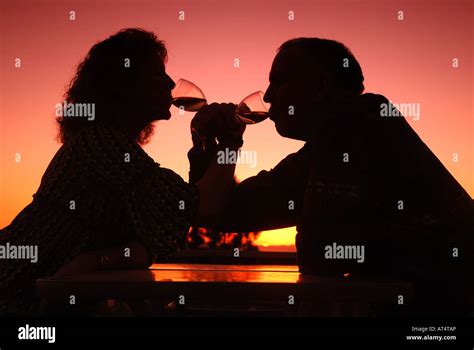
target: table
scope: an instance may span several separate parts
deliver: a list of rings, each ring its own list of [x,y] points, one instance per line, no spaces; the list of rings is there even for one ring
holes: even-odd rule
[[[128,300],[143,300],[148,299],[159,300],[163,305],[170,302],[189,307],[206,305],[212,313],[212,306],[239,305],[253,306],[260,305],[280,305],[287,309],[294,305],[311,309],[315,305],[319,306],[313,309],[321,310],[321,306],[325,305],[325,314],[329,304],[333,310],[335,305],[356,305],[389,304],[396,305],[402,295],[404,306],[413,296],[412,285],[406,282],[383,280],[368,280],[342,276],[333,278],[299,274],[295,265],[220,265],[198,264],[155,264],[146,270],[110,270],[58,278],[51,277],[38,279],[37,284],[37,292],[44,300],[55,303],[68,303],[72,294],[76,300],[105,300],[109,299]]]

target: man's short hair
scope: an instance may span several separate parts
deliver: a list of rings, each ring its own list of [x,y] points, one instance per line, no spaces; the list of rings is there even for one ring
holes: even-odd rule
[[[332,40],[316,38],[308,38],[302,37],[289,40],[284,43],[280,46],[279,51],[290,48],[296,47],[302,49],[304,53],[307,53],[314,62],[316,69],[322,69],[329,74],[333,88],[335,93],[343,93],[351,95],[360,95],[364,90],[363,82],[364,78],[360,65],[349,49],[342,43]]]

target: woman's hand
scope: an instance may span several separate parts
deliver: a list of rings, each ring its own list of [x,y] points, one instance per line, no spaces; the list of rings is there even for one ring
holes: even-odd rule
[[[134,241],[119,246],[83,253],[77,256],[65,264],[55,273],[54,277],[59,277],[102,270],[121,269],[145,269],[150,266],[152,262],[145,248],[141,243]],[[129,255],[125,253],[128,248]]]

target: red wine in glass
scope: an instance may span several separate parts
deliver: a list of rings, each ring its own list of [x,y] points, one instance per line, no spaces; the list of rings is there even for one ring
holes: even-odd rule
[[[193,83],[184,79],[179,79],[175,87],[172,92],[172,104],[181,109],[187,111],[196,112],[200,110],[207,102],[206,98],[201,89]],[[263,92],[259,91],[247,96],[240,102],[236,109],[236,116],[242,121],[247,124],[256,124],[268,118],[268,109],[263,99]]]
[[[187,111],[195,112],[200,110],[207,102],[208,101],[204,98],[194,97],[176,97],[178,98],[173,98],[172,103],[174,105],[179,108],[181,108]]]
[[[267,106],[263,100],[264,93],[262,91],[258,91],[251,94],[244,98],[239,104],[236,109],[236,114],[244,123],[249,124],[255,124],[267,119],[269,115]]]
[[[175,87],[172,92],[172,104],[182,110],[196,112],[200,110],[203,106],[207,104],[207,100],[201,89],[193,83],[184,79],[179,79]],[[235,112],[236,116],[243,122],[247,124],[255,124],[267,119],[269,115],[267,106],[263,100],[264,93],[262,91],[258,91],[249,95],[242,100],[237,107]],[[205,137],[201,135],[194,129],[191,130],[194,139],[200,143],[204,151],[205,149]]]

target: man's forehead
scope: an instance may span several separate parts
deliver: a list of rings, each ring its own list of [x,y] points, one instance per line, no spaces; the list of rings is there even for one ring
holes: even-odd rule
[[[301,48],[295,47],[291,47],[289,48],[285,48],[279,51],[276,55],[272,65],[270,73],[270,77],[275,76],[285,75],[291,73],[295,73],[304,70],[309,62],[309,57],[305,54]]]

